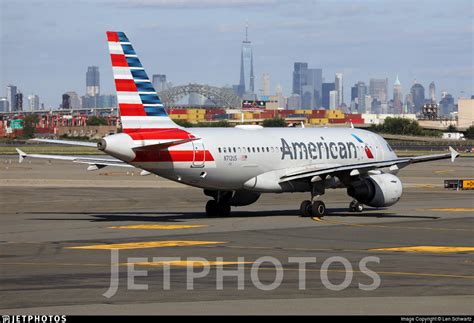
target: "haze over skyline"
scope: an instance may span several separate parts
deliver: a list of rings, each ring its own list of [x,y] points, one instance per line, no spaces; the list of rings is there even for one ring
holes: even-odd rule
[[[101,75],[101,94],[115,93],[105,34],[106,30],[120,30],[125,32],[132,42],[148,74],[167,74],[168,80],[177,85],[193,82],[220,86],[238,84],[240,67],[240,48],[244,35],[245,22],[249,22],[249,38],[253,46],[256,94],[261,87],[261,74],[266,72],[271,74],[271,93],[280,82],[286,95],[291,95],[293,62],[308,62],[311,67],[322,68],[326,82],[333,82],[335,72],[342,72],[344,76],[344,102],[350,102],[350,87],[359,80],[368,83],[370,78],[389,78],[389,96],[398,73],[405,95],[415,79],[427,89],[430,82],[435,80],[438,100],[443,89],[457,97],[461,95],[470,96],[474,91],[474,39],[474,6],[471,0],[445,1],[353,1],[205,0],[142,0],[131,2],[123,0],[81,0],[75,1],[1,0],[0,96],[4,95],[6,85],[15,84],[24,94],[37,93],[46,106],[58,106],[62,93],[73,90],[82,96],[85,92],[85,76],[88,66],[99,66]]]

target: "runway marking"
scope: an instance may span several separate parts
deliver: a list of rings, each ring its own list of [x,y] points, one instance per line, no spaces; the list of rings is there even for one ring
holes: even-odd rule
[[[249,264],[253,264],[253,262],[223,261],[211,261],[188,260],[184,261],[167,261],[151,262],[147,262],[125,263],[120,265],[127,265],[132,264],[140,266],[156,266],[160,267],[166,265],[180,267],[202,267],[205,265],[212,266],[216,266],[223,265],[221,266],[230,265]]]
[[[444,246],[411,246],[407,247],[403,247],[383,248],[369,249],[369,251],[383,251],[406,252],[417,252],[438,253],[448,253],[463,252],[467,252],[474,251],[474,247],[464,247]]]
[[[437,273],[426,273],[404,272],[377,271],[377,274],[389,276],[411,276],[443,278],[472,279],[474,279],[474,276]],[[44,265],[49,266],[53,265],[58,266],[94,266],[109,267],[111,263],[103,264],[92,264],[88,263],[84,264],[78,263],[77,264],[71,263],[38,263],[27,262],[23,263],[0,263],[0,265],[32,265],[39,266]],[[249,264],[253,264],[253,262],[209,262],[210,265],[215,266],[222,264],[222,265]],[[295,268],[282,268],[286,271],[301,271],[303,270],[307,272],[321,272],[321,270],[308,268],[303,269]],[[344,273],[348,272],[357,273],[364,273],[363,271],[355,270],[350,271],[334,269],[328,269],[327,272],[331,272]],[[180,267],[188,266],[189,264],[184,265],[185,261],[184,261],[169,265]],[[275,271],[275,267],[259,267],[258,270],[268,270]],[[153,265],[153,263],[145,263],[144,261],[143,266],[155,266],[160,267],[162,264]],[[125,266],[129,263],[120,263],[120,266]],[[245,269],[250,269],[251,267],[246,266]],[[140,265],[140,263],[132,263],[136,265]],[[194,265],[199,265],[197,261]]]
[[[474,276],[464,275],[458,275],[439,273],[425,273],[403,272],[397,272],[379,271],[375,272],[380,275],[395,276],[412,276],[446,278],[474,279]],[[349,272],[356,273],[365,273],[367,272],[357,270],[345,271],[347,270],[328,269],[327,272],[332,272],[345,273]],[[317,269],[309,269],[307,268],[303,271],[310,272],[320,272],[323,270]],[[285,271],[300,271],[303,269],[291,268],[284,268]],[[259,270],[275,270],[275,268],[269,267],[270,268],[264,267],[260,267]]]
[[[474,208],[433,208],[435,209],[430,209],[431,211],[444,212],[474,212]]]
[[[384,225],[370,224],[366,224],[352,223],[334,220],[330,220],[314,217],[313,216],[311,220],[324,223],[344,225],[345,226],[364,227],[383,228],[398,229],[421,230],[444,231],[462,231],[473,232],[473,229],[451,228],[444,228],[422,227],[414,227],[398,226]]]
[[[438,174],[442,174],[451,172],[455,171],[453,169],[449,169],[447,170],[441,170],[433,171],[433,173]]]
[[[223,244],[227,242],[211,241],[189,241],[173,240],[168,241],[157,241],[139,242],[125,243],[111,244],[89,245],[85,246],[81,246],[65,247],[68,249],[77,249],[100,250],[106,250],[117,249],[121,250],[136,249],[152,248],[175,247],[193,246],[200,245]]]
[[[109,227],[107,228],[118,229],[148,229],[165,230],[169,230],[186,229],[197,228],[206,227],[209,225],[171,225],[149,224],[142,224],[140,225],[133,225],[115,226]]]

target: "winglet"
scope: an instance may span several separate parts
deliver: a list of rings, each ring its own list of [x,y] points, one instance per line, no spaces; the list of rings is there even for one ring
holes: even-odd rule
[[[451,153],[451,162],[454,162],[455,158],[459,156],[459,154],[455,149],[450,146],[449,145],[449,149]]]
[[[18,151],[19,157],[19,163],[23,163],[22,162],[24,159],[25,158],[27,157],[27,154],[18,148],[16,148],[17,153]]]

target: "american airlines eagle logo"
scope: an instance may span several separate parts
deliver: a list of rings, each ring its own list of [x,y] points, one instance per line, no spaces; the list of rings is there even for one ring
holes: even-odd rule
[[[373,153],[372,152],[367,143],[364,143],[364,142],[361,138],[354,134],[351,135],[359,142],[365,145],[365,146],[364,150],[366,154],[369,159],[374,159]]]

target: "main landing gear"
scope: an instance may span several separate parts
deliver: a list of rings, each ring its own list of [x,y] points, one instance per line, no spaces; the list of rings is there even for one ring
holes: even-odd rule
[[[323,201],[317,200],[318,197],[324,194],[325,190],[323,183],[322,182],[317,182],[312,185],[311,200],[306,200],[302,202],[300,208],[300,212],[303,217],[323,217],[326,212],[326,207]]]
[[[364,206],[356,200],[352,200],[349,205],[349,211],[352,212],[357,212],[359,213],[363,211],[364,210]]]
[[[300,210],[302,216],[305,217],[313,217],[311,216],[322,217],[326,212],[326,207],[323,201],[317,200],[316,200],[312,202],[310,200],[306,200],[301,203]]]
[[[205,208],[206,214],[209,217],[225,217],[230,215],[231,210],[231,206],[229,201],[232,196],[230,192],[226,192],[214,191],[204,190],[204,194],[208,196],[212,197],[212,199],[208,201]]]
[[[206,215],[209,217],[224,217],[229,216],[231,211],[231,207],[229,204],[221,202],[219,203],[215,200],[209,200],[206,205],[205,212],[206,210]]]

